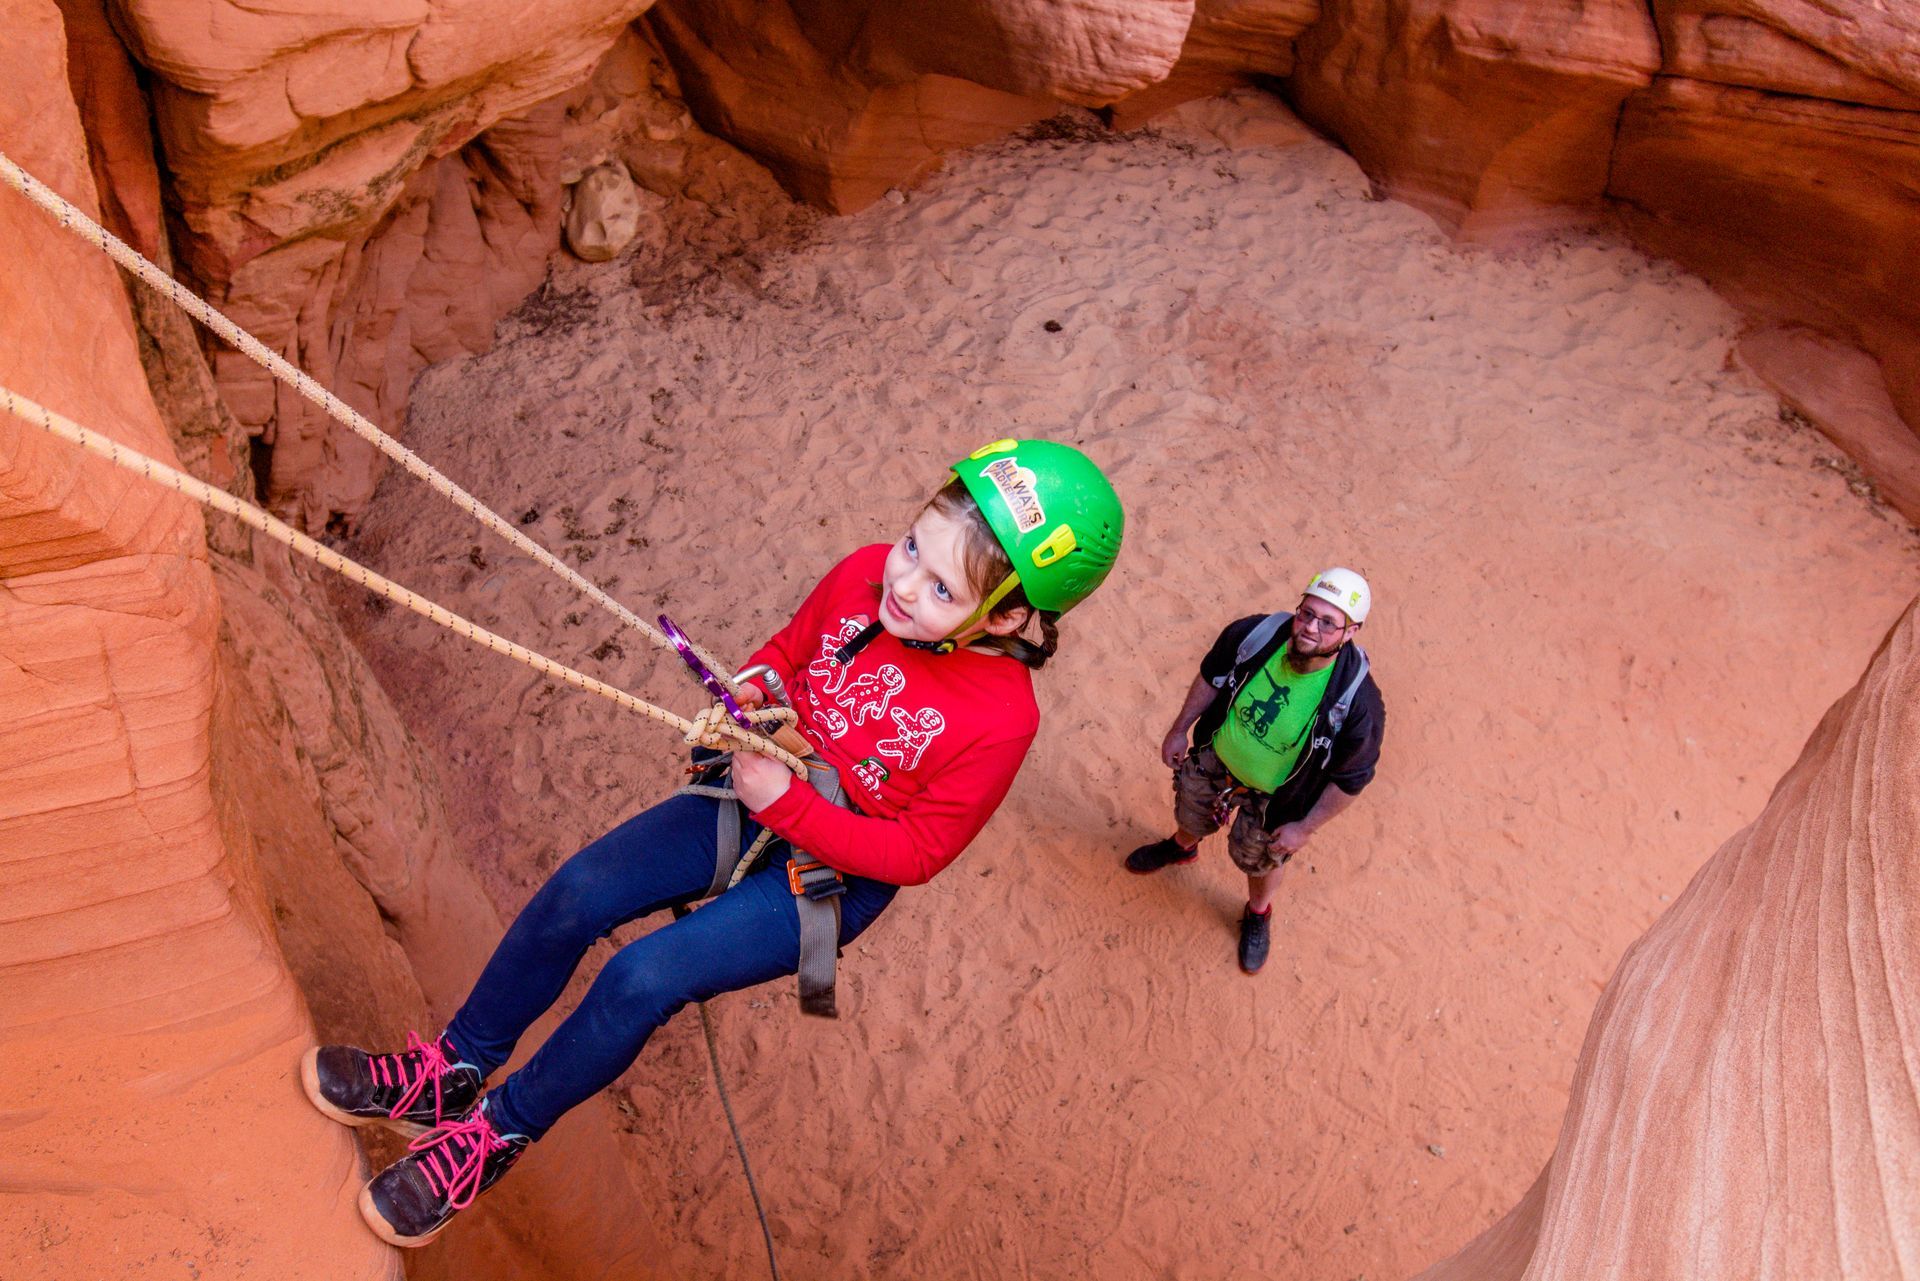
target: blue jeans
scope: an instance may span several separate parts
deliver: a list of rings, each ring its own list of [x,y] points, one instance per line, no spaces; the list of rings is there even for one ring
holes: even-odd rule
[[[614,1081],[633,1062],[653,1031],[688,1003],[797,972],[799,922],[784,868],[788,847],[778,839],[765,865],[689,915],[622,947],[608,962],[583,1000],[528,1061],[490,1093],[488,1109],[500,1130],[541,1137],[564,1113]],[[469,997],[446,1029],[462,1058],[489,1074],[508,1059],[521,1035],[556,1000],[590,946],[628,921],[699,898],[714,876],[717,800],[677,795],[630,819],[575,854],[543,885],[505,934]],[[841,906],[841,945],[859,936],[889,903],[899,887],[849,875]],[[760,830],[750,819],[742,823],[742,849]]]

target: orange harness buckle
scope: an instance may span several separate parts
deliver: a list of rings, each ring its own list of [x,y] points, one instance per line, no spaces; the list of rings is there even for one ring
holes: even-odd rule
[[[803,862],[796,858],[789,858],[787,868],[787,877],[791,892],[797,897],[819,900],[845,894],[846,886],[838,871],[817,860]],[[822,872],[826,875],[810,875]]]

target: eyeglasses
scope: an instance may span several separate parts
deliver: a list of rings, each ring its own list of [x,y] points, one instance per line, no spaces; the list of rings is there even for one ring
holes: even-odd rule
[[[1311,611],[1300,609],[1295,616],[1295,630],[1300,631],[1339,631],[1350,625],[1344,621],[1332,620]]]

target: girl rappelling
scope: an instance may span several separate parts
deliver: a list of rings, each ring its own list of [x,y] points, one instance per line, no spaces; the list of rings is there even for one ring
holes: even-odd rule
[[[769,695],[790,703],[810,787],[779,761],[746,750],[710,763],[711,774],[589,844],[559,868],[510,927],[458,1012],[439,1036],[378,1055],[347,1046],[319,1046],[303,1059],[303,1082],[316,1108],[347,1124],[389,1123],[426,1132],[364,1188],[360,1208],[375,1232],[396,1245],[422,1245],[506,1170],[565,1113],[619,1077],[658,1027],[688,1003],[798,972],[804,1009],[832,1015],[832,957],[872,924],[902,886],[924,883],[954,861],[1005,798],[1039,727],[1030,674],[1056,651],[1056,619],[1093,592],[1110,570],[1122,541],[1123,511],[1109,481],[1080,451],[1054,442],[1001,440],[963,459],[895,544],[860,548],[827,572],[786,625],[754,654],[739,696],[723,702],[743,727]],[[592,944],[623,924],[714,895],[711,903],[619,949],[581,1002],[525,1064],[487,1092],[482,1088],[533,1022],[551,1006]]]

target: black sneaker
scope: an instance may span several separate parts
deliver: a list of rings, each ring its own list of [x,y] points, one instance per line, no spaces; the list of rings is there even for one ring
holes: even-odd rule
[[[1198,855],[1198,848],[1187,849],[1171,838],[1165,838],[1159,841],[1136,848],[1126,858],[1124,864],[1128,871],[1138,874],[1149,874],[1168,867],[1193,861]]]
[[[483,1078],[477,1066],[459,1060],[452,1044],[444,1035],[430,1043],[410,1032],[404,1051],[374,1056],[351,1046],[325,1045],[309,1050],[302,1059],[301,1076],[308,1098],[318,1110],[341,1123],[358,1126],[382,1122],[411,1135],[466,1116],[479,1098]]]
[[[445,1227],[452,1217],[500,1179],[532,1141],[526,1134],[501,1134],[495,1127],[484,1102],[465,1119],[447,1122],[411,1141],[409,1154],[386,1168],[364,1187],[359,1199],[360,1213],[375,1233],[388,1243],[402,1247],[420,1246]]]
[[[1269,954],[1271,943],[1271,908],[1265,913],[1256,913],[1248,906],[1241,917],[1238,957],[1240,967],[1246,974],[1255,974],[1264,966]]]

